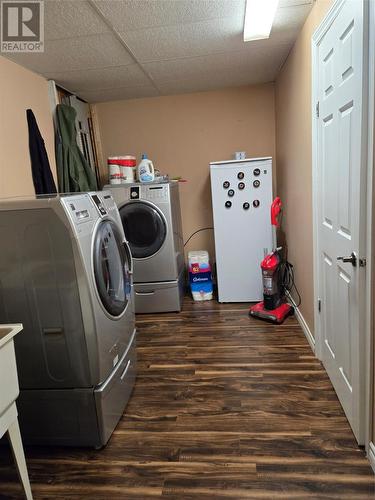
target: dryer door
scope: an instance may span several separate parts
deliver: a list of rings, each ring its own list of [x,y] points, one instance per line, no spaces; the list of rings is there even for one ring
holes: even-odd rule
[[[103,220],[99,225],[95,234],[93,259],[95,280],[99,296],[103,306],[108,313],[112,316],[120,316],[125,310],[130,299],[131,287],[130,262],[120,234],[115,224],[111,221],[107,220]]]
[[[119,210],[126,238],[130,246],[133,258],[140,259],[151,257],[158,252],[164,243],[167,235],[167,226],[163,214],[152,204],[142,201],[134,201],[123,205]]]

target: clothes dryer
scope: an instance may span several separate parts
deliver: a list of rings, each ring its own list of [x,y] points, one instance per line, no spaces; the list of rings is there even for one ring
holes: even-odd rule
[[[125,234],[129,244],[133,258],[134,267],[135,309],[137,313],[176,311],[181,310],[185,282],[183,240],[178,182],[173,182],[162,183],[109,185],[104,188],[110,190],[118,206]]]
[[[24,328],[15,343],[20,386],[21,391],[18,403],[21,428],[25,442],[41,444],[84,445],[99,447],[106,443],[122,415],[134,383],[136,372],[135,329],[132,283],[132,260],[130,250],[124,236],[121,220],[115,203],[109,191],[34,199],[1,200],[0,205],[0,227],[2,243],[0,247],[0,323],[22,323]]]

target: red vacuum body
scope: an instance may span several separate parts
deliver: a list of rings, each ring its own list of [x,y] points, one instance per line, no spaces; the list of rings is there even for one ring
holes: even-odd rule
[[[263,284],[263,301],[258,303],[250,308],[249,314],[255,317],[279,324],[283,322],[287,316],[293,313],[293,307],[286,302],[285,289],[282,282],[281,275],[281,269],[282,259],[279,250],[275,250],[265,257],[261,263],[261,268]],[[278,196],[273,202],[271,206],[271,224],[276,227],[279,227],[278,217],[282,209],[282,203]]]

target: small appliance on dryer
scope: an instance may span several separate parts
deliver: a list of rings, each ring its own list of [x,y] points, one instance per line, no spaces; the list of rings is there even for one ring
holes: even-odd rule
[[[124,236],[121,220],[115,203],[109,191],[34,199],[0,200],[0,228],[1,232],[0,259],[0,323],[22,323],[24,328],[15,342],[20,388],[20,396],[17,403],[23,437],[27,443],[100,447],[106,444],[123,413],[134,384],[136,372],[135,329],[132,284],[132,262],[130,250]]]
[[[133,256],[134,270],[135,312],[140,313],[181,311],[185,282],[183,242],[178,182],[173,182],[124,185],[117,186],[111,185],[104,188],[110,190],[118,206],[125,234]]]

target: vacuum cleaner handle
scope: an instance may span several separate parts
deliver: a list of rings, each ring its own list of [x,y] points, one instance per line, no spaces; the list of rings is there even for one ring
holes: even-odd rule
[[[273,202],[271,206],[271,224],[274,226],[279,227],[279,224],[278,217],[282,210],[282,203],[280,197],[276,197]]]

